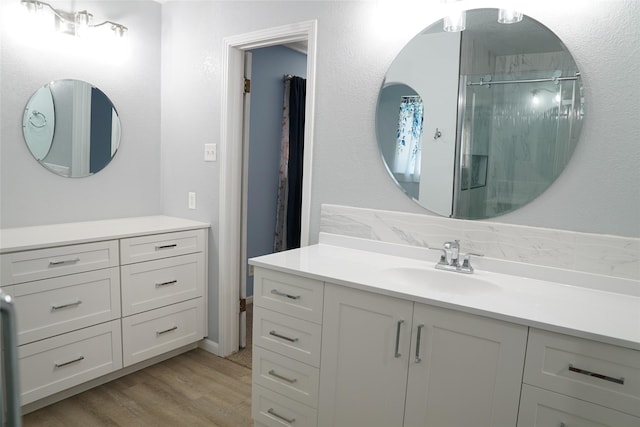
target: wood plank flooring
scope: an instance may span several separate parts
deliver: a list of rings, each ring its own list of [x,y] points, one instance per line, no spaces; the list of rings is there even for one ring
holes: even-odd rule
[[[251,370],[232,361],[218,357],[199,348],[188,352],[28,414],[23,417],[23,426],[69,427],[116,426],[178,426],[187,427],[208,426],[227,426],[231,427],[252,426],[251,409]]]

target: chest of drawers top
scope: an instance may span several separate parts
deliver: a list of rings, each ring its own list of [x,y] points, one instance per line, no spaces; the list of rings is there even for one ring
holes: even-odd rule
[[[154,216],[109,220],[14,228],[0,230],[0,275],[2,286],[90,271],[131,263],[202,251],[204,247],[203,234],[195,231],[208,228],[208,224],[177,218],[162,216]]]
[[[141,236],[209,228],[209,224],[202,222],[167,216],[150,216],[58,224],[0,229],[0,254],[62,246],[97,242]]]

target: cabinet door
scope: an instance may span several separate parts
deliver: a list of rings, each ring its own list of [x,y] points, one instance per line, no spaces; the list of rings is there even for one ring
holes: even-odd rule
[[[393,298],[333,285],[327,283],[325,290],[322,343],[318,425],[325,426],[373,427],[378,426],[390,427],[402,425],[410,343],[410,333],[413,303]]]
[[[486,426],[512,426],[516,425],[527,335],[526,327],[440,308],[416,304],[414,310],[411,357],[406,402],[405,426],[475,427]]]

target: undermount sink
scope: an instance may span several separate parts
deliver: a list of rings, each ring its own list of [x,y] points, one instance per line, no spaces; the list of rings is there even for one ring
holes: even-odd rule
[[[479,277],[474,274],[466,274],[437,270],[435,268],[405,267],[394,267],[381,270],[378,277],[388,283],[394,283],[400,285],[405,285],[423,286],[441,292],[459,294],[466,294],[482,292],[495,291],[500,287],[497,284]]]

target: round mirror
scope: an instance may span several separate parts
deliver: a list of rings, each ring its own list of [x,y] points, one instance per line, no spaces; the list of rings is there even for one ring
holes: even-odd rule
[[[467,219],[490,218],[515,210],[537,197],[557,178],[571,157],[578,139],[584,115],[584,96],[579,70],[567,48],[547,27],[528,17],[516,14],[515,22],[508,24],[497,22],[503,11],[496,9],[466,10],[466,27],[461,32],[444,31],[445,19],[433,24],[410,41],[395,59],[387,72],[379,95],[376,116],[376,133],[381,154],[390,174],[403,191],[426,209],[444,216]]]
[[[23,133],[27,146],[36,160],[47,169],[61,176],[68,177],[85,177],[99,172],[111,161],[119,146],[121,133],[119,117],[114,106],[107,96],[99,89],[86,82],[75,80],[58,80],[41,87],[32,95],[25,109],[23,119]]]

